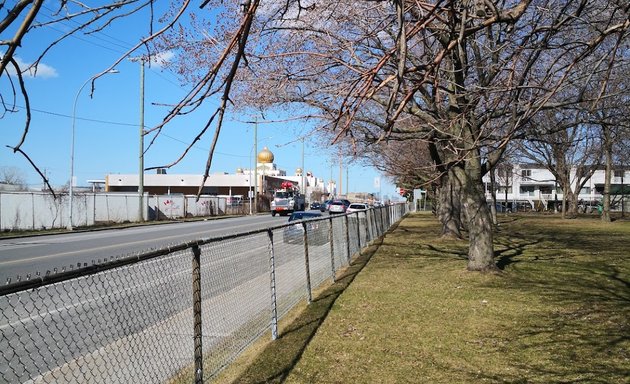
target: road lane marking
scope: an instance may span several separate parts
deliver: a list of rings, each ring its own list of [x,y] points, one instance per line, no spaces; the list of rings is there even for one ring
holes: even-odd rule
[[[111,245],[101,247],[91,248],[46,255],[17,259],[18,260],[4,261],[0,262],[0,266],[5,266],[41,260],[63,256],[67,256],[86,252],[104,250],[129,245],[133,245],[145,243],[151,243],[155,242],[155,239],[145,240],[132,242],[118,243]],[[207,234],[210,232],[223,231],[227,228],[222,228],[218,229],[206,230],[198,232],[187,233],[185,236]],[[181,238],[183,235],[174,235],[172,236],[161,236],[159,239],[160,241],[171,238]],[[176,243],[177,245],[193,240],[187,240]],[[113,255],[111,256],[127,256],[123,254]],[[158,247],[161,248],[165,248],[168,246],[166,245]]]

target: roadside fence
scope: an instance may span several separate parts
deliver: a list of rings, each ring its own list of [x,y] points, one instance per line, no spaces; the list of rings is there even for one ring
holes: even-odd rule
[[[266,333],[274,340],[278,337],[278,322],[300,302],[310,303],[314,289],[335,279],[336,272],[349,265],[353,257],[370,242],[382,235],[408,212],[409,204],[399,204],[343,215],[334,215],[294,222],[266,229],[216,238],[203,239],[131,257],[114,260],[22,281],[0,287],[0,383],[196,383],[209,382],[249,346]]]

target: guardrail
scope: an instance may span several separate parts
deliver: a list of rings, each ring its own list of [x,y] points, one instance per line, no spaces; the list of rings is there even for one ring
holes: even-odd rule
[[[7,383],[117,382],[149,383],[168,382],[178,377],[185,377],[198,383],[209,380],[263,334],[270,331],[273,339],[278,337],[277,322],[303,300],[310,302],[313,289],[334,278],[337,271],[349,264],[352,257],[371,241],[382,235],[409,210],[406,203],[343,215],[335,215],[292,223],[261,230],[196,241],[139,255],[45,276],[0,287],[0,378]]]

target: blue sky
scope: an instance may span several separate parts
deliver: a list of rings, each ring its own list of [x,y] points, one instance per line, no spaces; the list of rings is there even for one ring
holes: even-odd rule
[[[140,64],[126,60],[116,67],[119,73],[106,75],[96,81],[95,95],[90,99],[90,84],[79,90],[88,79],[107,68],[140,37],[140,31],[135,35],[133,26],[141,24],[140,18],[93,35],[80,35],[66,39],[51,50],[43,60],[36,77],[26,77],[32,111],[31,127],[23,148],[45,172],[54,187],[68,183],[70,172],[70,149],[74,100],[77,95],[74,175],[78,186],[88,185],[87,180],[102,179],[109,173],[138,173],[139,142]],[[233,172],[238,168],[249,168],[254,137],[251,116],[235,115],[230,112],[221,133],[210,173]],[[178,118],[169,124],[145,156],[145,167],[166,165],[176,160],[199,131],[217,104],[211,101],[194,115]],[[301,167],[303,123],[271,123],[263,121],[258,125],[258,151],[265,145],[274,153],[277,166],[291,175],[297,167]],[[165,106],[177,102],[186,89],[175,75],[156,66],[150,66],[145,70],[145,126],[152,127],[161,121],[168,110]],[[7,114],[0,121],[1,137],[0,166],[17,167],[28,186],[36,188],[42,185],[42,180],[23,157],[5,146],[16,146],[22,134],[25,114],[21,113]],[[305,169],[324,179],[339,181],[339,161],[333,148],[327,148],[308,136],[305,142]],[[55,39],[71,24],[43,28],[27,35],[15,57],[23,63],[32,63],[51,39]],[[381,175],[374,169],[360,164],[351,164],[343,173],[343,192],[378,192],[373,180]],[[213,127],[181,162],[167,170],[173,174],[203,174],[214,129]],[[382,195],[395,196],[395,186],[381,176]],[[19,98],[16,107],[23,108],[25,103]],[[6,91],[8,83],[3,79],[0,84]]]

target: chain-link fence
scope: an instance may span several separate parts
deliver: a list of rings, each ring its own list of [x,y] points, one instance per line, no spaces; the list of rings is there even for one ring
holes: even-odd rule
[[[329,216],[226,237],[202,240],[123,259],[0,287],[0,383],[147,383],[174,382],[178,377],[185,382],[210,381],[216,374],[263,334],[270,331],[273,339],[278,337],[277,322],[302,300],[310,302],[315,288],[335,278],[335,272],[349,264],[353,255],[383,233],[407,212],[409,206],[401,204],[344,215]]]

